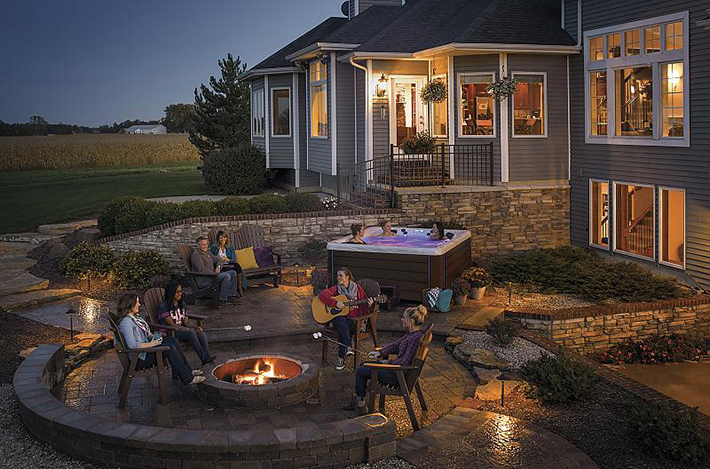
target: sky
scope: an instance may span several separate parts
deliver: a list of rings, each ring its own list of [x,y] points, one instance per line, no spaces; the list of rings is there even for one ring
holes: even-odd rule
[[[217,61],[231,53],[253,66],[328,17],[340,15],[340,0],[3,0],[0,10],[0,120],[7,122],[27,122],[32,115],[42,115],[48,122],[95,126],[133,119],[161,119],[168,104],[194,102],[194,89],[220,73]]]

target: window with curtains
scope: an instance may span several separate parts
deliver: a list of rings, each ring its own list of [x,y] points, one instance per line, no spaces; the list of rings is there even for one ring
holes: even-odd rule
[[[251,104],[252,118],[252,135],[256,137],[263,137],[264,135],[265,114],[264,112],[265,108],[264,99],[265,94],[263,89],[261,89],[252,91],[252,100]]]
[[[546,104],[546,97],[545,74],[531,74],[513,73],[513,77],[518,83],[517,89],[513,96],[513,136],[546,136],[547,132],[546,115],[545,102]]]
[[[460,92],[460,105],[459,114],[460,136],[493,136],[495,132],[494,118],[495,112],[495,101],[486,90],[493,78],[493,73],[488,74],[463,74],[459,75]]]
[[[328,115],[327,86],[327,66],[318,60],[311,63],[310,71],[311,111],[311,137],[327,138],[328,134],[327,128],[328,124],[327,119]]]

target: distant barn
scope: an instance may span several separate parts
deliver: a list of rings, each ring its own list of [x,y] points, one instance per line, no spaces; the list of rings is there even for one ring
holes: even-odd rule
[[[167,132],[166,127],[162,125],[158,124],[159,125],[134,125],[126,129],[125,128],[125,133],[132,134],[166,134]]]

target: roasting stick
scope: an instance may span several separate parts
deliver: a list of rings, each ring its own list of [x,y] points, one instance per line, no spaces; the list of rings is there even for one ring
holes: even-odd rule
[[[369,354],[353,347],[346,345],[331,338],[323,335],[322,332],[314,332],[312,335],[314,339],[318,340],[319,339],[324,339],[334,343],[338,345],[347,347],[360,354],[364,356],[369,356]]]

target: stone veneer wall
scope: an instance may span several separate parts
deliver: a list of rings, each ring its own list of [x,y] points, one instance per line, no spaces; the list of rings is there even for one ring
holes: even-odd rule
[[[565,184],[557,186],[532,186],[479,188],[474,192],[462,187],[407,189],[398,191],[398,204],[402,212],[402,219],[412,224],[441,219],[445,224],[453,222],[464,225],[471,230],[473,257],[484,256],[513,251],[522,251],[537,248],[550,248],[570,244],[570,195],[569,186]]]
[[[505,311],[505,317],[520,322],[528,329],[550,338],[560,345],[583,354],[600,353],[628,339],[640,340],[656,334],[661,335],[679,334],[703,337],[710,337],[710,296],[699,295],[692,298],[662,301],[651,303],[638,303],[554,311],[542,314],[523,311]]]

